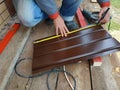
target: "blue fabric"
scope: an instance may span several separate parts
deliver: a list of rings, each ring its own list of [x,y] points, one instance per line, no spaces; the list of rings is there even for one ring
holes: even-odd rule
[[[35,0],[12,0],[17,4],[14,4],[17,10],[17,13],[18,17],[22,23],[23,24],[28,27],[32,27],[34,26],[47,17],[47,15],[43,12],[38,4],[40,3],[36,3]],[[77,9],[80,4],[80,2],[83,0],[70,0],[72,1],[67,0],[63,0],[62,5],[60,11],[60,12],[64,18],[68,16],[69,17],[65,19],[69,21],[68,19],[72,20],[75,13]],[[48,11],[51,9],[47,8]],[[40,1],[42,0],[37,0]],[[46,1],[49,2],[48,0]],[[43,0],[45,1],[47,0]]]
[[[81,0],[70,0],[72,1],[68,0],[63,0],[62,5],[60,11],[60,12],[62,15],[63,16],[74,16],[78,7],[79,7],[81,2],[83,1]]]
[[[35,0],[15,0],[16,2],[16,4],[14,5],[18,5],[14,7],[16,7],[17,11],[18,18],[19,18],[22,23],[23,24],[28,27],[33,27],[34,26],[47,17],[47,15],[45,15],[45,13],[41,11],[41,10],[38,6],[34,1]]]
[[[14,3],[13,3],[16,9],[18,17],[23,24],[28,27],[32,27],[34,26],[44,19],[48,17],[46,16],[52,13],[57,12],[56,10],[56,6],[54,0],[13,0]],[[80,5],[80,3],[83,1],[81,0],[63,0],[62,5],[60,9],[60,13],[64,20],[69,21],[73,20],[75,14],[77,9]],[[104,2],[110,1],[108,0],[97,0],[100,4]],[[44,10],[45,12],[45,13],[43,12]],[[46,12],[47,14],[47,15],[45,14]],[[52,3],[53,5],[50,4]],[[49,4],[51,5],[48,5]],[[50,9],[51,8],[53,9]]]
[[[57,6],[55,0],[35,0],[38,5],[41,9],[42,10],[48,15],[54,14],[54,13],[58,12]]]

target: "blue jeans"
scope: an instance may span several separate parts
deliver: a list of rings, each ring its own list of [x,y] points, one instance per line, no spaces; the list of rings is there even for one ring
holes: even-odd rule
[[[38,5],[40,3],[37,3],[33,0],[13,0],[13,3],[16,9],[18,17],[22,23],[24,25],[28,27],[32,27],[39,23],[41,21],[45,19],[46,17],[47,19],[47,15],[42,11]],[[75,14],[77,9],[82,1],[83,0],[70,0],[72,1],[68,0],[63,0],[62,5],[60,9],[60,13],[64,20],[68,21],[72,20]]]

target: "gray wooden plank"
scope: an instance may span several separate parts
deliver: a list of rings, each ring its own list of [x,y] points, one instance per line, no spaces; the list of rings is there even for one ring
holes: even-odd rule
[[[24,58],[32,58],[33,50],[33,41],[40,38],[47,37],[49,35],[53,34],[52,30],[51,33],[48,28],[44,23],[45,22],[43,22],[39,24],[34,28],[33,29],[31,32],[30,38],[29,38],[27,43],[20,57],[21,59]],[[15,74],[14,75],[14,71],[7,86],[6,90],[22,90],[26,89],[28,90],[31,84],[31,80],[28,80],[30,79],[20,77]],[[18,67],[18,71],[19,71],[23,74],[27,74],[25,75],[31,74],[31,61],[23,61],[25,62],[21,62],[21,63]]]
[[[112,74],[114,78],[116,81],[117,85],[119,89],[120,90],[120,71],[116,69],[120,69],[120,58],[119,54],[120,52],[115,52],[117,53],[113,53],[110,57],[110,61],[112,66]]]
[[[85,61],[81,63],[75,63],[67,65],[66,66],[66,70],[69,72],[75,77],[77,84],[76,90],[91,90],[90,76],[89,71],[89,65],[87,61]],[[46,84],[46,76],[43,77],[35,78],[32,85],[31,86],[30,90],[37,90],[35,89],[44,90],[48,90]],[[71,90],[71,89],[68,84],[63,73],[60,73],[59,78],[57,90]],[[51,90],[54,90],[55,86],[56,77],[56,73],[55,73],[51,74],[51,75],[49,79],[50,86]],[[70,80],[72,83],[73,85],[73,80],[68,76]]]
[[[21,55],[22,49],[24,46],[27,39],[29,35],[29,30],[25,30],[27,29],[23,27],[21,27],[19,31],[18,29],[18,31],[14,36],[10,42],[7,46],[2,54],[1,53],[0,60],[1,60],[0,63],[1,61],[0,66],[0,90],[4,90],[5,87],[8,81],[10,76],[13,71],[14,66],[17,61],[17,58],[18,60],[20,53]]]
[[[93,86],[93,90],[119,90],[115,79],[114,78],[112,74],[112,65],[111,64],[108,56],[104,56],[103,58],[103,62],[102,66],[98,67],[100,66],[96,67],[92,67],[91,71],[92,73],[92,78]]]

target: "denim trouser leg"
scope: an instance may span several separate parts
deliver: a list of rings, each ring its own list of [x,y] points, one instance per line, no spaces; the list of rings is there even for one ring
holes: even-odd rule
[[[39,23],[41,20],[45,19],[46,16],[37,5],[34,1],[35,0],[15,0],[13,1],[17,2],[17,6],[15,6],[17,9],[17,13],[18,17],[23,24],[28,27],[32,27]]]
[[[62,16],[65,21],[69,21],[73,20],[73,19],[78,7],[79,7],[81,2],[83,1],[81,0],[63,0],[62,5],[60,11],[60,12]]]
[[[18,5],[14,7],[16,7],[18,17],[20,20],[25,26],[32,27],[39,23],[39,22],[47,17],[48,16],[44,14],[39,7],[35,2],[34,0],[13,0],[13,2],[17,3],[13,5]],[[78,7],[82,1],[83,0],[63,0],[61,10],[60,8],[60,12],[64,20],[67,21],[73,20],[73,18],[75,14]]]

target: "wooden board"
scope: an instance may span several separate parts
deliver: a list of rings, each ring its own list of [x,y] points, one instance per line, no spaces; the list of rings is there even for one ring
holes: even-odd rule
[[[94,27],[80,31],[76,32],[71,34],[66,37],[62,38],[60,37],[53,39],[44,41],[39,43],[35,43],[34,45],[34,49],[32,65],[32,69],[33,73],[41,71],[41,70],[50,69],[54,67],[55,67],[68,64],[70,63],[77,62],[81,60],[86,60],[90,59],[99,55],[99,56],[112,53],[113,50],[116,50],[120,48],[120,44],[113,38],[100,26],[94,26]],[[107,53],[104,53],[105,52]]]
[[[118,53],[120,53],[120,52],[119,52],[112,54],[110,57],[110,62],[112,66],[111,71],[113,76],[115,80],[117,85],[118,85],[118,89],[120,90],[120,72],[116,71],[117,68],[120,68],[120,56],[119,58]]]
[[[112,73],[112,68],[113,66],[110,61],[110,57],[108,56],[103,56],[103,62],[102,66],[98,67],[91,67],[92,79],[92,81],[93,85],[92,83],[93,89],[94,90],[120,90],[119,83],[118,85],[116,81],[118,80],[115,80],[114,75]]]
[[[8,81],[10,76],[13,71],[15,63],[16,63],[18,58],[19,58],[19,56],[21,53],[25,43],[22,42],[25,42],[29,35],[28,36],[29,32],[26,27],[21,26],[20,29],[13,37],[3,52],[0,56],[0,90],[4,90],[5,87]]]
[[[91,90],[91,85],[90,76],[89,69],[89,65],[87,61],[80,63],[75,63],[66,65],[66,70],[72,74],[75,78],[77,82],[77,85],[76,90]],[[40,78],[36,78],[34,79],[30,90],[36,90],[34,89],[39,88],[41,90],[48,90],[46,86],[46,82],[45,79],[46,81],[46,76],[44,76]],[[59,78],[57,90],[71,90],[71,89],[68,84],[63,73],[60,73],[59,76]],[[56,73],[52,73],[54,74],[51,74],[49,81],[51,89],[51,90],[55,90],[54,87],[55,87]],[[70,81],[72,82],[71,78]]]

